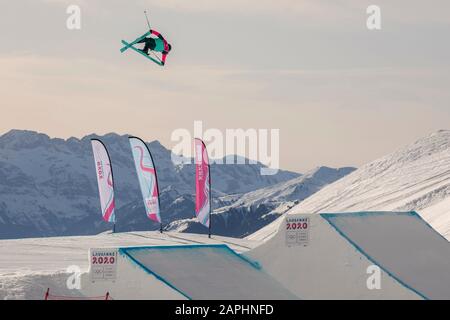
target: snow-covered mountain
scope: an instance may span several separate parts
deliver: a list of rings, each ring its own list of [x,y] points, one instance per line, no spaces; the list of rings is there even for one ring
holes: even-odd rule
[[[345,212],[373,210],[382,211],[416,211],[441,234],[450,239],[450,130],[441,130],[393,153],[367,164],[351,174],[319,191],[288,212],[291,213]]]
[[[325,167],[319,167],[299,177],[270,186],[246,193],[242,195],[233,195],[221,197],[218,201],[222,206],[214,211],[212,218],[212,224],[214,227],[214,234],[225,235],[236,237],[242,237],[252,233],[273,221],[286,211],[318,191],[325,186],[347,175],[355,170],[355,168],[344,168],[336,169]],[[194,219],[189,218],[187,219],[175,221],[169,225],[168,229],[180,232],[203,233],[207,231]]]
[[[128,140],[126,135],[108,134],[104,136],[89,135],[81,139],[73,138],[65,140],[56,138],[51,139],[47,135],[29,131],[13,130],[0,137],[0,238],[12,238],[38,236],[72,235],[95,234],[111,227],[101,220],[93,157],[90,142],[90,138],[99,138],[105,142],[113,162],[116,189],[117,219],[117,230],[153,230],[158,227],[146,219]],[[162,210],[168,222],[192,216],[194,211],[195,173],[194,165],[174,165],[171,160],[171,152],[165,148],[156,140],[148,144],[156,163],[160,185]],[[261,163],[239,165],[212,165],[211,174],[214,178],[213,193],[215,197],[238,193],[244,193],[292,179],[300,174],[281,170],[274,176],[260,176]]]

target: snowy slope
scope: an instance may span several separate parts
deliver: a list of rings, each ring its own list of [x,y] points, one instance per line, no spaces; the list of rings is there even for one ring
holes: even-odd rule
[[[450,198],[450,131],[439,131],[391,154],[373,162],[363,167],[349,176],[337,182],[308,199],[292,210],[293,213],[298,212],[352,211],[371,210],[409,211],[415,210],[440,233],[450,238],[450,206],[446,206]]]
[[[117,226],[119,231],[140,230],[156,230],[158,226],[149,222],[145,215],[128,140],[126,135],[121,136],[112,133],[104,136],[89,135],[81,139],[73,138],[65,140],[55,138],[51,139],[47,135],[29,131],[13,130],[0,137],[0,238],[11,238],[45,236],[95,234],[106,230],[111,227],[101,221],[93,158],[89,138],[100,138],[107,146],[113,162],[118,210],[116,214],[118,221]],[[195,167],[191,165],[175,166],[171,160],[171,152],[155,141],[148,144],[155,160],[160,184],[162,212],[167,222],[192,216],[194,210],[193,195],[195,191]],[[213,191],[215,195],[224,195],[251,191],[297,177],[296,173],[282,171],[272,176],[260,176],[261,164],[244,165],[213,165],[211,170],[215,180]]]
[[[393,153],[367,164],[351,174],[319,191],[288,212],[290,213],[347,212],[362,211],[416,211],[441,234],[450,239],[450,130],[442,130],[420,140]],[[250,239],[264,239],[272,234],[277,222],[273,226],[269,226],[252,235]]]
[[[75,294],[66,288],[65,282],[68,277],[66,270],[69,266],[78,266],[82,272],[86,272],[89,266],[88,255],[89,249],[95,247],[99,248],[110,247],[142,246],[208,244],[225,244],[237,252],[243,252],[255,247],[259,243],[241,239],[226,238],[214,236],[212,240],[203,235],[168,233],[151,232],[105,233],[93,236],[62,237],[8,240],[0,240],[0,296],[0,300],[7,299],[42,299],[47,287],[58,288],[56,294],[71,295]]]
[[[294,202],[297,201],[301,201],[318,191],[326,185],[340,179],[355,170],[355,168],[348,168],[350,167],[336,169],[327,167],[320,167],[312,170],[304,175],[276,185],[263,188],[244,194],[231,205],[222,208],[217,212],[224,212],[231,208],[242,207],[244,206],[249,207],[263,203],[272,202],[279,204],[288,201]],[[224,201],[227,197],[223,197]]]
[[[241,195],[234,195],[222,197],[217,201],[223,205],[214,211],[212,218],[213,232],[218,234],[236,237],[243,237],[261,228],[276,219],[280,215],[294,206],[304,199],[315,193],[325,186],[347,175],[356,169],[352,168],[342,168],[336,169],[325,167],[319,167],[299,177],[271,186],[263,188]],[[202,233],[207,231],[196,220],[192,219],[179,220],[174,222],[169,225],[168,229],[173,231]]]
[[[450,240],[450,222],[449,224],[450,216],[449,218],[450,212],[450,196],[445,199],[420,211],[421,216],[425,217],[429,221],[430,221],[434,228],[437,230],[449,240]]]
[[[47,288],[51,288],[52,295],[99,297],[110,291],[114,299],[182,299],[177,292],[196,299],[212,299],[216,298],[233,299],[267,299],[290,298],[313,299],[419,299],[423,298],[440,299],[450,297],[448,273],[450,244],[413,213],[367,213],[289,215],[293,219],[308,219],[308,230],[307,245],[295,245],[283,224],[271,241],[261,242],[213,236],[213,240],[203,235],[152,232],[106,233],[94,236],[63,237],[13,240],[0,240],[0,299],[42,299]],[[88,252],[89,248],[119,248],[117,277],[112,281],[93,281],[90,276],[96,274],[95,270],[88,273]],[[381,267],[382,290],[370,290],[367,286],[367,267],[375,265]],[[73,265],[81,269],[81,290],[68,290],[67,282],[74,271]],[[238,256],[227,248],[223,244],[243,255]]]
[[[260,263],[263,269],[292,292],[303,299],[448,299],[450,295],[450,243],[435,231],[414,212],[401,213],[397,212],[359,212],[355,213],[285,215],[281,220],[280,226],[274,236],[256,248],[244,254]],[[369,269],[375,266],[379,266],[381,285],[378,290],[368,287]],[[287,227],[297,221],[307,225],[299,229]]]

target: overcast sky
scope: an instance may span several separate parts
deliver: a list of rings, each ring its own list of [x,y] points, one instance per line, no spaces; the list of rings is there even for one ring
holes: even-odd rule
[[[359,166],[439,129],[450,129],[450,2],[446,0],[419,1],[415,0],[277,0],[229,0],[225,1],[171,0],[126,1],[122,0],[19,0],[2,2],[0,14],[0,90],[1,98],[0,135],[14,128],[40,131],[55,137],[81,137],[87,134],[115,132],[137,135],[149,141],[159,140],[170,149],[174,144],[170,139],[171,132],[179,128],[193,129],[193,120],[203,120],[205,128],[233,128],[280,129],[281,168],[303,172],[318,165],[339,166]],[[148,9],[153,28],[163,33],[173,46],[165,68],[160,68],[133,52],[119,53],[121,39],[132,40],[147,30],[143,11]],[[366,7],[371,4],[380,5],[382,12],[382,31],[369,31],[366,27]],[[81,6],[82,30],[75,31],[66,29],[66,7],[72,4]]]

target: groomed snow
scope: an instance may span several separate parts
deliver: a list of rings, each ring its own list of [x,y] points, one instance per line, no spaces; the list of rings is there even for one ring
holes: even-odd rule
[[[130,248],[121,249],[121,253],[140,264],[144,268],[162,279],[164,283],[168,283],[187,298],[198,300],[206,299],[211,300],[250,300],[285,299],[299,299],[253,262],[238,255],[227,246],[221,245],[194,245],[190,246]]]
[[[54,294],[70,295],[77,295],[77,292],[66,289],[67,274],[66,269],[73,265],[78,266],[82,272],[87,272],[89,267],[88,253],[90,248],[150,246],[194,244],[225,244],[237,252],[243,252],[255,247],[259,243],[241,239],[218,237],[214,236],[211,240],[205,235],[169,233],[149,232],[133,232],[112,234],[108,232],[94,236],[61,237],[47,238],[36,238],[13,240],[1,240],[0,257],[0,299],[42,299],[45,291],[48,287],[57,288]]]
[[[383,290],[368,290],[366,284],[368,276],[366,272],[368,266],[372,265],[371,261],[352,246],[342,237],[319,215],[294,215],[298,217],[309,217],[310,231],[310,243],[306,246],[295,246],[289,247],[285,245],[286,237],[284,225],[285,218],[280,218],[279,229],[275,235],[263,244],[246,254],[250,258],[259,261],[266,271],[293,293],[305,299],[420,299],[417,295],[407,290],[403,286],[383,272]]]
[[[308,218],[309,230],[306,245],[288,245],[285,223],[286,216],[279,220],[277,232],[260,246],[243,254],[259,262],[264,270],[292,292],[303,299],[448,299],[450,295],[450,280],[448,271],[450,267],[450,243],[430,227],[416,213],[370,212],[345,214],[292,214],[286,217],[303,221]],[[367,271],[375,266],[380,268],[380,288],[370,288],[367,284],[372,273]],[[291,240],[293,231],[289,231]]]

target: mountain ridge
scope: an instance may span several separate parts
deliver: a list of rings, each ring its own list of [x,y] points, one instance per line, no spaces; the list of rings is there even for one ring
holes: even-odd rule
[[[439,130],[378,159],[368,163],[345,177],[325,187],[288,211],[287,214],[310,213],[373,211],[415,211],[437,231],[450,240],[450,130]],[[278,226],[278,220],[247,237],[255,240],[268,239]]]
[[[212,213],[212,222],[215,234],[237,237],[244,237],[273,221],[288,210],[321,189],[325,186],[347,175],[355,170],[355,168],[347,167],[335,169],[324,166],[321,166],[309,171],[303,175],[277,184],[239,195],[235,195],[225,196],[218,199],[223,205]],[[168,230],[181,232],[196,233],[205,233],[206,231],[194,218],[188,218],[187,219],[174,221],[167,228]]]
[[[116,199],[118,223],[118,231],[139,229],[152,230],[158,227],[150,223],[145,215],[127,135],[111,133],[101,136],[94,134],[84,136],[80,139],[73,137],[67,139],[51,138],[45,134],[27,130],[11,130],[0,137],[0,238],[93,234],[105,231],[112,227],[101,220],[94,164],[90,142],[90,138],[99,138],[106,144],[112,160],[116,189]],[[191,164],[176,166],[171,162],[171,151],[155,140],[147,144],[153,154],[158,172],[162,204],[172,210],[166,217],[173,219],[194,213],[192,196],[195,191],[195,166]],[[215,196],[221,196],[233,193],[243,193],[291,179],[300,174],[281,170],[275,176],[255,176],[260,172],[261,164],[250,164],[241,165],[211,165],[211,171],[215,179],[212,191]],[[136,216],[129,215],[124,211],[134,207],[136,211]]]

